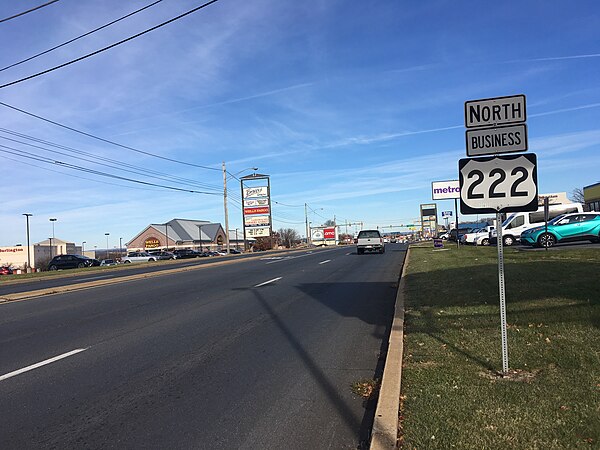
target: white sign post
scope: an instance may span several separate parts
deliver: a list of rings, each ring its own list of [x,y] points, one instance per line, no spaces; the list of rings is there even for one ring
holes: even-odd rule
[[[459,160],[460,192],[461,213],[472,214],[496,212],[496,219],[501,329],[503,374],[508,374],[508,355],[503,243],[501,219],[502,212],[536,211],[538,195],[537,180],[537,160],[535,154],[504,155],[499,157],[498,153],[519,152],[528,150],[526,120],[526,99],[524,94],[515,96],[499,97],[465,102],[466,150],[468,156],[494,155],[496,156],[463,159]]]

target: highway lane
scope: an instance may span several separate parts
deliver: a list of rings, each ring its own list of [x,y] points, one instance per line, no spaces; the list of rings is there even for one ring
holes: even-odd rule
[[[62,270],[44,277],[25,279],[13,279],[9,276],[0,278],[0,296],[34,290],[54,288],[61,286],[79,284],[91,281],[116,279],[134,275],[149,273],[153,274],[178,268],[186,268],[226,261],[237,261],[247,258],[261,258],[263,253],[250,253],[239,255],[233,255],[225,257],[207,257],[181,260],[126,264],[110,267],[95,267],[76,272],[72,270]],[[264,254],[277,255],[288,251],[271,251]]]
[[[381,367],[380,350],[387,340],[396,292],[394,288],[405,253],[403,245],[391,245],[385,255],[355,255],[347,247],[279,257],[272,255],[235,264],[0,305],[0,389],[3,424],[0,433],[1,448],[133,448],[354,448],[367,438],[373,412],[349,391],[350,384],[362,378],[372,378]],[[80,352],[2,380],[6,374],[81,348]]]

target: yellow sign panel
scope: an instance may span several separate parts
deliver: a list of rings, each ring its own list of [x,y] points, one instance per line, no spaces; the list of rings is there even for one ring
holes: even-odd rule
[[[144,243],[144,247],[147,248],[156,248],[160,247],[160,242],[157,238],[151,237],[152,238],[147,238]]]

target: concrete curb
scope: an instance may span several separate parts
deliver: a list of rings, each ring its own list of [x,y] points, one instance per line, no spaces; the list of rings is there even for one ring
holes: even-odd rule
[[[404,307],[405,273],[409,258],[410,247],[404,261],[398,288],[395,307],[395,312],[389,339],[389,344],[379,396],[373,425],[370,450],[378,450],[397,449],[399,419],[399,409],[401,386],[402,363],[403,353]]]

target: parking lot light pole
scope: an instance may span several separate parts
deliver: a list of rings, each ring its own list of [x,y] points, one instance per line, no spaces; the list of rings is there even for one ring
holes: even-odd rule
[[[122,255],[122,239],[124,238],[120,237],[119,240],[119,257],[123,256]]]
[[[85,252],[85,247],[84,247],[86,242],[88,241],[82,241],[82,256]]]
[[[106,255],[107,253],[106,259],[109,259],[110,254],[109,253],[109,234],[111,233],[105,233],[106,239]]]
[[[49,218],[49,220],[52,224],[52,240],[54,240],[55,236],[55,227],[54,225],[57,220],[56,218]],[[50,256],[52,259],[53,255],[52,244],[51,242],[50,249]]]
[[[26,224],[27,244],[27,264],[26,273],[30,273],[29,272],[31,268],[30,259],[30,234],[29,223],[29,219],[33,214],[29,213],[25,213],[22,215],[26,216]]]

